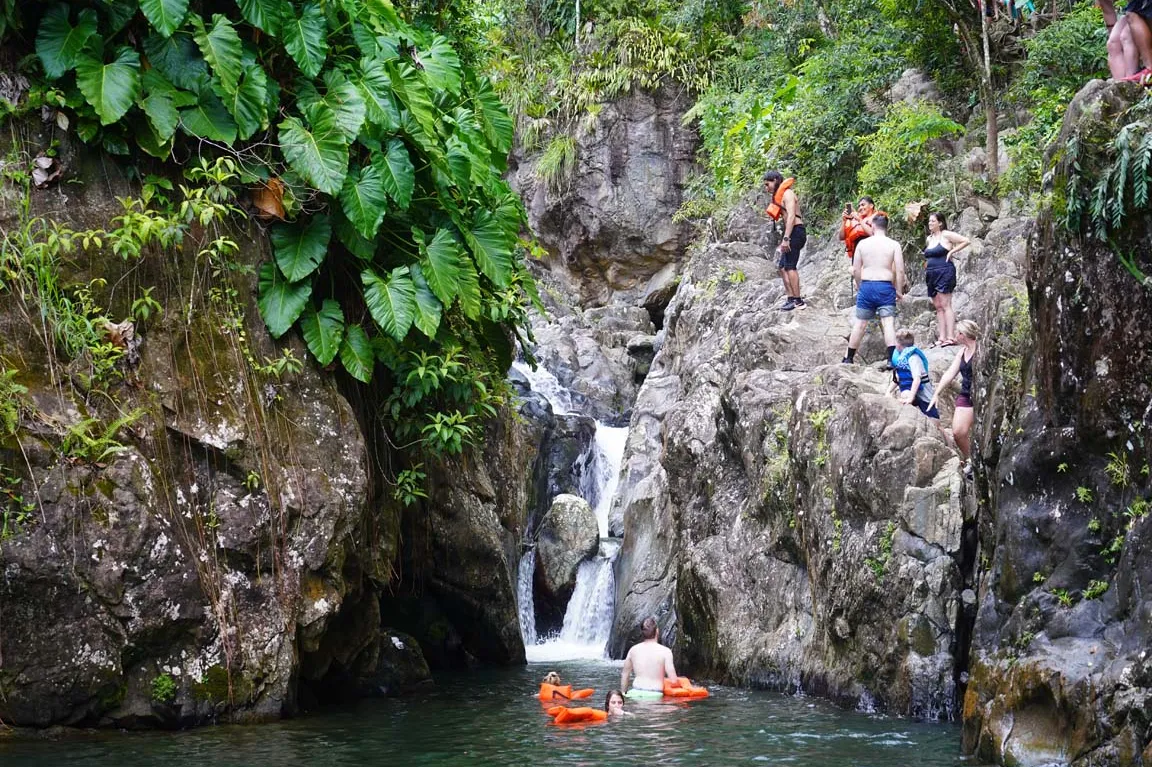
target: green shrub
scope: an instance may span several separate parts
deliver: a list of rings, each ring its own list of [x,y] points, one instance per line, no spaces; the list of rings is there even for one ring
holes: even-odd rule
[[[908,202],[933,197],[933,188],[938,186],[937,175],[939,160],[929,145],[933,140],[953,137],[963,133],[963,127],[942,114],[938,107],[926,102],[894,104],[875,132],[862,141],[868,156],[858,176],[860,189],[876,198],[877,206],[895,217]]]
[[[151,697],[153,701],[165,704],[173,702],[175,699],[177,691],[177,685],[173,677],[167,673],[163,673],[153,679],[151,685]]]

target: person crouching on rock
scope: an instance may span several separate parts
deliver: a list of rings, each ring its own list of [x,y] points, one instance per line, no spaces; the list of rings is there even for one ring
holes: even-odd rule
[[[976,322],[965,320],[958,323],[956,329],[956,340],[962,346],[949,368],[942,376],[930,403],[930,407],[935,407],[939,391],[951,383],[959,373],[961,377],[961,391],[956,398],[952,426],[953,436],[965,462],[964,473],[968,476],[972,475],[970,433],[974,421],[973,386],[973,361],[981,331]]]
[[[877,212],[872,219],[874,235],[860,241],[853,258],[853,278],[857,288],[856,321],[850,336],[846,355],[842,363],[853,363],[869,321],[879,316],[887,350],[886,359],[890,362],[896,345],[894,324],[900,292],[907,285],[901,246],[887,235],[888,217],[884,212]]]
[[[806,304],[800,293],[800,285],[797,267],[800,254],[806,242],[806,232],[796,193],[791,189],[796,179],[790,178],[786,180],[779,171],[771,170],[764,175],[765,190],[772,196],[772,200],[765,212],[774,222],[784,218],[784,229],[783,238],[778,248],[778,269],[784,285],[786,299],[779,311],[789,311],[806,308]]]
[[[928,418],[939,419],[939,412],[934,404],[929,406],[933,401],[934,391],[929,374],[929,366],[927,358],[923,351],[916,347],[914,335],[910,329],[902,328],[896,332],[897,347],[891,358],[894,379],[902,402],[907,405],[916,405]]]

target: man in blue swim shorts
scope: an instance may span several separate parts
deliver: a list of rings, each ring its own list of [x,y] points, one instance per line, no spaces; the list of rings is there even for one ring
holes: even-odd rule
[[[907,285],[901,247],[897,242],[887,236],[888,216],[882,212],[877,212],[872,219],[874,232],[872,236],[860,241],[853,256],[853,277],[858,290],[856,306],[856,321],[850,336],[846,355],[842,362],[852,364],[869,321],[879,317],[887,349],[886,359],[890,362],[896,345],[895,330],[895,317],[897,313],[897,303],[901,297],[900,290]]]

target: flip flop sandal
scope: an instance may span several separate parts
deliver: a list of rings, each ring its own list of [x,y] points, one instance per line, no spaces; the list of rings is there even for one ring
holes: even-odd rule
[[[942,346],[940,347],[952,347],[957,345],[956,341],[954,340],[949,340],[940,345]]]
[[[928,348],[931,349],[942,348],[945,344],[944,342],[937,340],[931,344]]]
[[[1120,79],[1120,81],[1131,82],[1137,82],[1142,85],[1146,85],[1150,77],[1152,77],[1152,68],[1146,67],[1138,72]]]

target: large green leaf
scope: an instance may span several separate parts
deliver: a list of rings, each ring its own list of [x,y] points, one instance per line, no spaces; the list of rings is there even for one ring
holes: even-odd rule
[[[138,0],[95,0],[103,14],[104,19],[100,26],[100,30],[105,40],[110,39],[123,30],[135,15],[139,7]]]
[[[142,77],[144,97],[141,101],[141,106],[153,127],[157,140],[163,143],[172,137],[179,123],[180,115],[177,107],[188,106],[197,102],[197,96],[185,91],[179,91],[161,75],[156,68],[147,69]]]
[[[302,332],[309,349],[316,358],[320,365],[327,366],[338,354],[344,334],[344,315],[338,302],[327,298],[318,312],[310,308],[305,312],[300,321]]]
[[[416,305],[415,288],[407,266],[394,268],[388,278],[382,278],[371,270],[364,270],[361,275],[364,288],[365,302],[370,313],[378,326],[386,333],[398,341],[403,340],[414,321],[417,309]]]
[[[141,85],[139,71],[140,62],[138,52],[124,46],[118,51],[115,59],[107,64],[87,54],[82,54],[77,60],[77,85],[87,101],[95,110],[103,126],[117,121],[129,110],[139,97]]]
[[[359,233],[354,225],[340,209],[333,213],[333,222],[335,233],[340,242],[356,257],[365,260],[371,260],[376,253],[376,242],[365,238]]]
[[[287,279],[294,282],[312,274],[325,259],[331,236],[331,224],[327,215],[319,214],[309,219],[290,224],[277,224],[273,226],[271,236],[276,262]]]
[[[198,88],[199,101],[190,107],[180,111],[180,126],[191,135],[225,143],[231,145],[237,138],[237,125],[223,103],[213,90],[211,78],[203,76]]]
[[[370,240],[374,238],[387,210],[387,199],[379,170],[372,165],[363,167],[358,173],[349,173],[339,197],[345,214],[364,238]]]
[[[86,9],[79,13],[76,26],[72,26],[69,20],[70,14],[69,5],[57,4],[48,9],[42,17],[36,39],[36,51],[42,63],[46,75],[51,79],[57,79],[76,66],[78,58],[88,39],[97,32],[98,19],[94,10]]]
[[[181,24],[186,16],[189,4],[188,0],[140,0],[140,7],[143,13],[155,30],[164,37],[170,37]]]
[[[412,132],[413,137],[429,150],[433,149],[437,144],[437,111],[433,103],[423,73],[406,63],[397,67],[391,64],[387,66],[394,92],[406,107],[419,129]]]
[[[407,149],[400,139],[391,139],[388,143],[386,152],[375,155],[372,164],[379,170],[385,190],[401,209],[407,209],[411,202],[415,181],[415,172]]]
[[[435,338],[441,319],[443,306],[431,290],[425,278],[419,265],[414,264],[409,267],[415,290],[415,298],[416,312],[413,324],[430,339]]]
[[[459,303],[461,308],[469,319],[476,320],[482,315],[482,295],[477,272],[471,259],[463,256],[460,260],[460,271],[458,297]]]
[[[514,137],[514,123],[503,103],[493,89],[490,82],[487,78],[479,78],[475,94],[480,119],[490,143],[497,150],[495,154],[502,157],[510,151]]]
[[[285,48],[303,73],[309,77],[314,77],[319,74],[327,56],[328,43],[327,38],[327,25],[324,13],[319,4],[315,2],[307,2],[299,16],[286,7],[282,30],[282,38]]]
[[[289,282],[275,265],[267,262],[261,268],[259,274],[259,289],[258,308],[272,336],[278,338],[288,331],[303,311],[310,297],[312,289],[311,281]]]
[[[465,230],[464,236],[481,271],[498,287],[502,288],[508,285],[512,268],[512,251],[513,243],[498,220],[488,210],[480,210],[475,214],[470,232]]]
[[[178,87],[187,90],[196,90],[202,77],[208,75],[208,67],[198,50],[191,36],[184,32],[178,32],[167,38],[154,33],[144,39],[143,46],[149,63],[169,81]]]
[[[238,86],[243,64],[243,51],[240,38],[231,21],[222,14],[214,14],[211,28],[206,28],[202,19],[194,13],[192,19],[194,30],[193,37],[220,84],[229,94],[234,93]]]
[[[349,143],[356,139],[364,122],[366,113],[366,105],[359,89],[339,70],[331,70],[325,73],[324,78],[327,90],[323,100],[332,110],[342,131]]]
[[[425,249],[425,258],[422,262],[422,271],[432,292],[437,296],[444,306],[449,307],[459,290],[461,259],[459,243],[449,229],[441,228]]]
[[[458,186],[465,189],[469,187],[472,173],[472,157],[465,144],[454,135],[448,142],[448,151],[446,157],[446,162],[452,178]]]
[[[248,138],[268,125],[268,102],[267,95],[268,79],[264,70],[252,54],[245,52],[242,76],[236,90],[230,93],[221,87],[217,92],[228,111],[234,118],[238,128],[238,137],[243,140]]]
[[[348,326],[340,351],[340,359],[346,371],[354,378],[364,383],[370,383],[375,362],[372,345],[362,327],[358,323]]]
[[[241,13],[246,21],[270,35],[275,37],[280,34],[284,12],[284,0],[237,0]]]
[[[279,125],[279,139],[282,151],[291,167],[317,189],[334,196],[340,192],[347,174],[348,162],[348,145],[331,109],[321,102],[308,108],[308,117],[312,129],[308,130],[296,117],[288,117]]]
[[[400,112],[396,102],[389,77],[381,64],[375,59],[364,59],[361,63],[361,76],[357,84],[365,103],[367,119],[378,126],[386,133],[394,132],[400,125]]]
[[[418,51],[417,56],[429,83],[434,88],[446,90],[455,95],[460,92],[461,82],[461,66],[459,58],[447,39],[441,35],[435,35],[432,44],[429,48]]]

